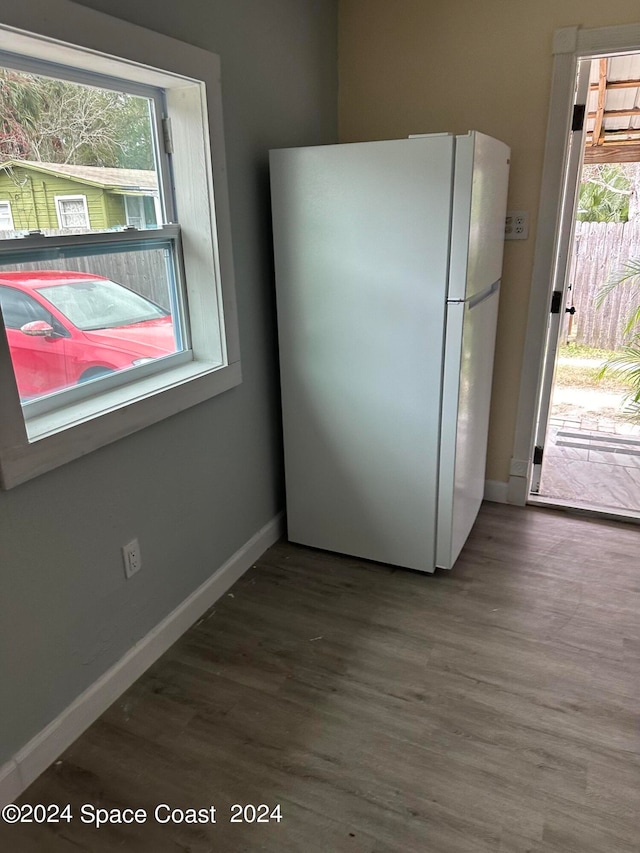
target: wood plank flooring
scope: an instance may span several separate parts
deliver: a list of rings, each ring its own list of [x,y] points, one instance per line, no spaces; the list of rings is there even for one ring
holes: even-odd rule
[[[429,576],[295,546],[283,541],[271,548],[237,585],[114,705],[23,795],[20,803],[71,803],[75,820],[51,826],[0,826],[0,849],[16,853],[179,853],[252,851],[326,853],[640,853],[640,532],[636,526],[594,521],[551,511],[486,504],[455,569]],[[111,809],[144,808],[151,815],[145,824],[93,826],[79,822],[81,804]],[[217,806],[216,824],[157,824],[152,811],[159,802],[183,809]],[[229,823],[229,808],[233,803],[281,805],[280,823]]]

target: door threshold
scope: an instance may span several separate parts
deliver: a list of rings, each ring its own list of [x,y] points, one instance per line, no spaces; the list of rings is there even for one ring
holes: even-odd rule
[[[587,503],[562,501],[558,499],[544,497],[539,495],[530,494],[527,501],[528,505],[552,508],[583,515],[609,520],[636,524],[640,524],[640,512],[634,510],[609,507]]]

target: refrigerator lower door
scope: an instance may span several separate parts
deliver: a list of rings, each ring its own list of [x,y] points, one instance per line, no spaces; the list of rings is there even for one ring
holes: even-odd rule
[[[450,569],[454,564],[473,526],[484,495],[486,456],[499,293],[499,281],[467,302],[447,303],[446,340],[443,385],[443,408],[440,453],[436,564],[440,568]]]

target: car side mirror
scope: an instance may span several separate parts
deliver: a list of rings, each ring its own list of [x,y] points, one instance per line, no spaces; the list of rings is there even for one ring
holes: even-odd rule
[[[54,337],[55,333],[53,327],[45,321],[42,320],[38,320],[27,323],[20,328],[20,331],[27,336],[50,337]]]

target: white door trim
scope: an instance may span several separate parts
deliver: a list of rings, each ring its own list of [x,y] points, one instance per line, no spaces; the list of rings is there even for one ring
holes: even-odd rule
[[[580,59],[640,50],[640,23],[595,29],[563,28],[556,31],[553,46],[554,60],[544,163],[542,178],[527,328],[523,358],[515,435],[508,490],[508,502],[521,505],[526,504],[530,486],[537,402],[539,397],[543,375],[547,321],[553,276],[557,237],[562,216],[562,194],[567,158],[577,65]]]
[[[579,187],[584,156],[584,144],[586,133],[586,114],[581,129],[571,130],[563,184],[563,193],[560,205],[560,216],[555,243],[553,273],[551,288],[554,297],[560,295],[557,313],[550,313],[551,306],[547,302],[547,329],[544,362],[536,408],[536,427],[534,439],[535,450],[532,476],[529,484],[530,494],[538,494],[542,467],[542,453],[545,447],[551,409],[558,348],[565,325],[565,310],[571,262],[574,253],[575,227]],[[584,111],[588,102],[591,60],[583,60],[577,66],[577,84],[574,94],[574,105],[583,105]]]

